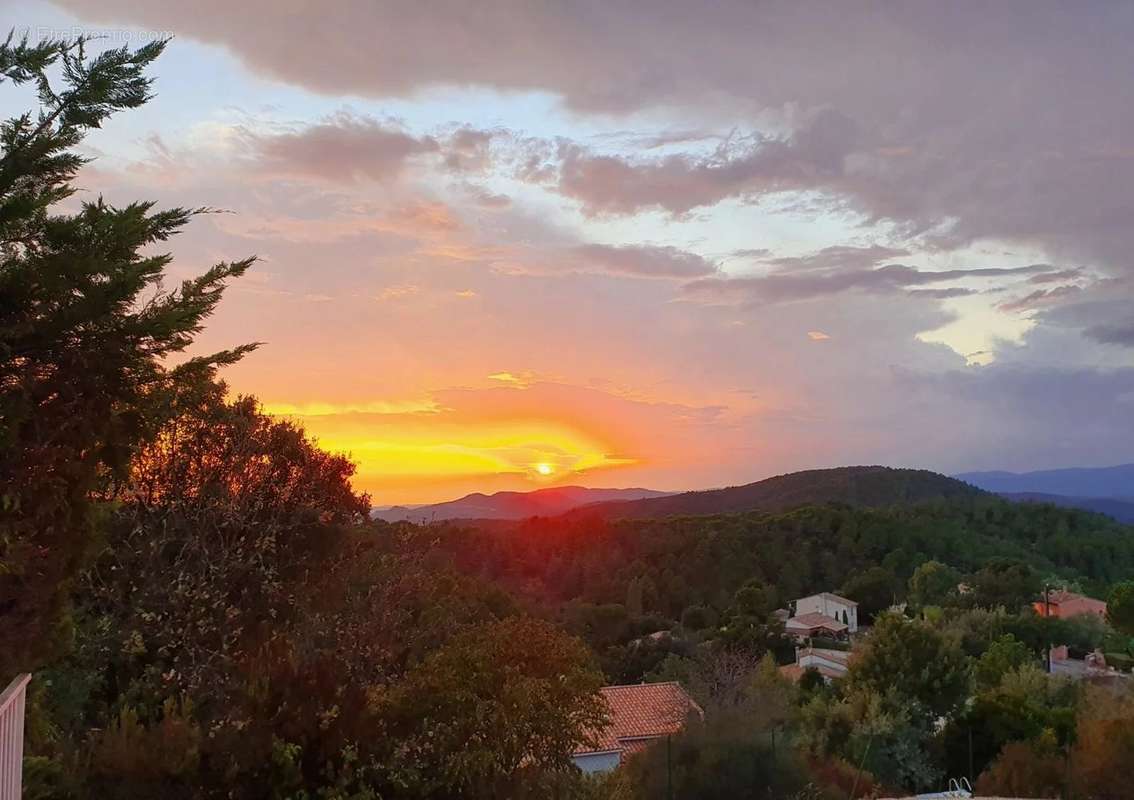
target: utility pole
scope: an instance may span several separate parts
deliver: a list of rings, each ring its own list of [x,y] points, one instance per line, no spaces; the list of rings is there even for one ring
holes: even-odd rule
[[[667,757],[667,800],[672,800],[673,796],[672,789],[672,735],[667,735]]]
[[[1045,612],[1044,614],[1045,620],[1049,620],[1051,612],[1050,595],[1050,585],[1045,582],[1044,587],[1044,602]],[[1052,644],[1049,639],[1046,651],[1046,666],[1048,675],[1052,673],[1052,659],[1051,654]],[[1047,623],[1049,628],[1050,631],[1050,623]]]
[[[971,721],[968,730],[968,766],[969,780],[975,782],[976,778],[974,774],[973,743],[973,737],[972,726]]]

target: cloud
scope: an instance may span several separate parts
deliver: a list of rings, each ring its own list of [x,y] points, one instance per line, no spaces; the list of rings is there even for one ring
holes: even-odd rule
[[[1041,308],[1057,304],[1077,295],[1082,291],[1081,287],[1074,285],[1064,285],[1055,288],[1037,290],[1021,297],[998,304],[999,309],[1006,312],[1032,311]]]
[[[491,380],[500,383],[521,388],[525,388],[533,383],[536,378],[535,374],[530,371],[525,371],[518,373],[503,371],[490,374],[487,377]]]
[[[687,278],[716,274],[716,266],[701,256],[669,246],[632,245],[616,246],[597,244],[583,244],[572,249],[568,255],[586,269],[617,274],[644,277]]]
[[[550,174],[536,157],[528,174],[559,175],[559,187],[592,214],[623,214],[656,207],[678,214],[722,200],[790,189],[822,192],[840,207],[952,246],[991,237],[1042,246],[1058,257],[1101,263],[1113,271],[1129,271],[1134,211],[1134,154],[1123,136],[1134,127],[1134,87],[1126,78],[1134,69],[1134,17],[1123,3],[1094,4],[1086,18],[1078,7],[1055,0],[1009,0],[988,8],[965,4],[918,3],[869,14],[859,2],[830,7],[723,0],[707,8],[666,0],[533,5],[519,0],[486,0],[471,8],[460,0],[423,4],[346,0],[329,15],[321,5],[295,5],[285,13],[268,0],[241,3],[110,0],[54,0],[83,20],[169,31],[224,48],[257,74],[329,95],[414,98],[433,88],[473,87],[550,94],[577,112],[629,117],[639,112],[663,110],[674,131],[717,129],[790,131],[741,139],[708,158],[695,152],[644,160],[572,146]],[[330,169],[349,176],[389,173],[390,161],[343,167],[331,160]],[[454,150],[454,166],[465,168],[467,155]],[[424,146],[404,141],[389,146]]]
[[[679,215],[701,206],[713,205],[728,197],[815,188],[843,174],[843,158],[850,153],[856,138],[856,126],[846,115],[825,108],[788,136],[778,139],[755,134],[737,142],[725,142],[712,155],[698,159],[678,154],[655,160],[639,161],[611,155],[595,155],[575,145],[565,148],[559,170],[558,188],[561,193],[579,201],[587,214],[630,214],[657,207]]]
[[[1038,290],[1016,301],[1020,310],[1035,310],[1034,320],[1054,333],[1071,330],[1080,333],[1090,342],[1107,345],[1134,346],[1130,298],[1134,293],[1134,276],[1121,278],[1087,279],[1079,284],[1066,285],[1048,290]]]
[[[352,182],[363,180],[386,182],[399,176],[412,156],[440,151],[440,144],[431,137],[416,137],[400,129],[372,119],[342,112],[323,121],[292,132],[278,133],[248,133],[248,143],[257,169],[275,174],[336,182]]]
[[[478,130],[468,127],[461,127],[452,133],[444,145],[443,164],[449,170],[455,172],[483,172],[491,165],[491,156],[490,147],[494,134],[489,131]]]
[[[800,271],[782,270],[759,276],[741,277],[706,277],[689,282],[684,288],[691,299],[713,302],[738,302],[750,304],[782,303],[813,299],[854,291],[876,294],[890,294],[912,287],[967,279],[998,278],[1031,274],[1049,269],[1046,265],[1004,268],[973,268],[930,271],[899,264],[891,264],[879,268],[863,269],[818,268]],[[937,299],[960,295],[953,289],[929,290],[928,296]]]
[[[383,289],[376,295],[375,299],[382,302],[394,301],[406,299],[420,294],[422,290],[420,286],[409,284],[402,284],[387,287]]]
[[[1038,469],[1077,464],[1100,465],[1134,450],[1134,428],[1122,422],[1134,413],[1134,368],[1116,368],[993,365],[988,367],[946,372],[935,375],[922,371],[898,371],[894,388],[908,403],[927,404],[926,410],[937,414],[938,424],[919,426],[923,447],[947,450],[950,464],[971,465],[979,469]]]
[[[1134,318],[1121,322],[1090,326],[1083,331],[1087,337],[1101,343],[1134,347]]]
[[[906,292],[906,295],[915,298],[928,298],[940,300],[952,299],[962,297],[971,296],[979,293],[977,290],[965,287],[946,287],[948,288],[925,289],[912,289]]]
[[[465,185],[463,189],[466,195],[472,199],[476,206],[487,209],[506,209],[512,207],[512,200],[509,196],[504,194],[491,192],[483,187],[471,185]]]
[[[812,270],[859,269],[872,266],[882,262],[909,255],[909,249],[875,245],[865,246],[836,245],[827,247],[815,252],[801,256],[781,257],[772,257],[765,251],[766,256],[763,260],[766,264],[781,270]]]

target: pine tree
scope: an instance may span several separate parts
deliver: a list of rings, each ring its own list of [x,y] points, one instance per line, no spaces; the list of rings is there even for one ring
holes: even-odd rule
[[[166,45],[158,41],[134,50],[124,47],[88,56],[86,39],[30,41],[9,36],[0,46],[0,86],[34,85],[40,108],[0,123],[0,642],[0,683],[12,672],[33,667],[56,648],[65,630],[67,592],[93,542],[93,497],[121,475],[138,443],[156,428],[176,397],[211,380],[216,367],[239,359],[253,344],[172,365],[167,360],[187,348],[219,301],[226,281],[243,273],[254,259],[223,263],[167,292],[160,283],[171,256],[146,252],[179,231],[200,209],[155,210],[152,203],[140,202],[116,209],[99,199],[83,203],[75,213],[59,213],[57,204],[75,194],[70,181],[87,160],[73,151],[86,134],[116,112],[141,106],[151,98],[151,80],[144,72]]]

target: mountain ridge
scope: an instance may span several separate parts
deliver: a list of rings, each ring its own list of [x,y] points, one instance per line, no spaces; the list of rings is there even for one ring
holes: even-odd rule
[[[854,505],[877,506],[959,497],[975,497],[988,493],[957,479],[927,470],[870,465],[799,471],[775,476],[751,483],[719,489],[676,493],[661,497],[628,501],[599,503],[572,510],[567,514],[591,514],[607,518],[638,518],[733,513],[756,511],[780,511],[804,505],[842,502]]]
[[[379,507],[371,509],[371,518],[394,522],[403,521],[426,522],[456,519],[510,520],[538,516],[555,516],[589,504],[623,500],[630,501],[647,498],[663,497],[670,493],[642,488],[592,488],[572,485],[543,488],[527,492],[513,491],[502,491],[491,494],[474,492],[451,501],[424,505]]]

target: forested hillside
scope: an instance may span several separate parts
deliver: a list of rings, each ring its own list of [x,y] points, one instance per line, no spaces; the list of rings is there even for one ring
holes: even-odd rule
[[[881,506],[930,500],[979,496],[983,491],[962,482],[927,470],[901,469],[879,466],[856,466],[798,472],[772,477],[755,483],[715,490],[688,492],[663,497],[624,502],[603,503],[576,510],[574,514],[607,518],[660,517],[679,515],[732,513],[750,511],[777,511],[815,503],[840,502],[865,506]]]
[[[719,604],[745,581],[755,578],[776,587],[784,599],[843,585],[868,569],[880,566],[897,583],[904,582],[921,563],[934,558],[963,572],[975,572],[993,558],[1017,559],[1046,579],[1074,584],[1104,594],[1112,583],[1134,574],[1134,529],[1098,514],[1040,504],[1015,504],[987,494],[964,498],[882,508],[862,508],[839,504],[811,506],[780,514],[747,513],[659,519],[603,520],[574,514],[555,519],[534,519],[508,526],[435,526],[421,536],[450,553],[461,567],[526,592],[557,601],[621,602],[632,579],[647,581],[646,605],[671,617],[690,604]]]

